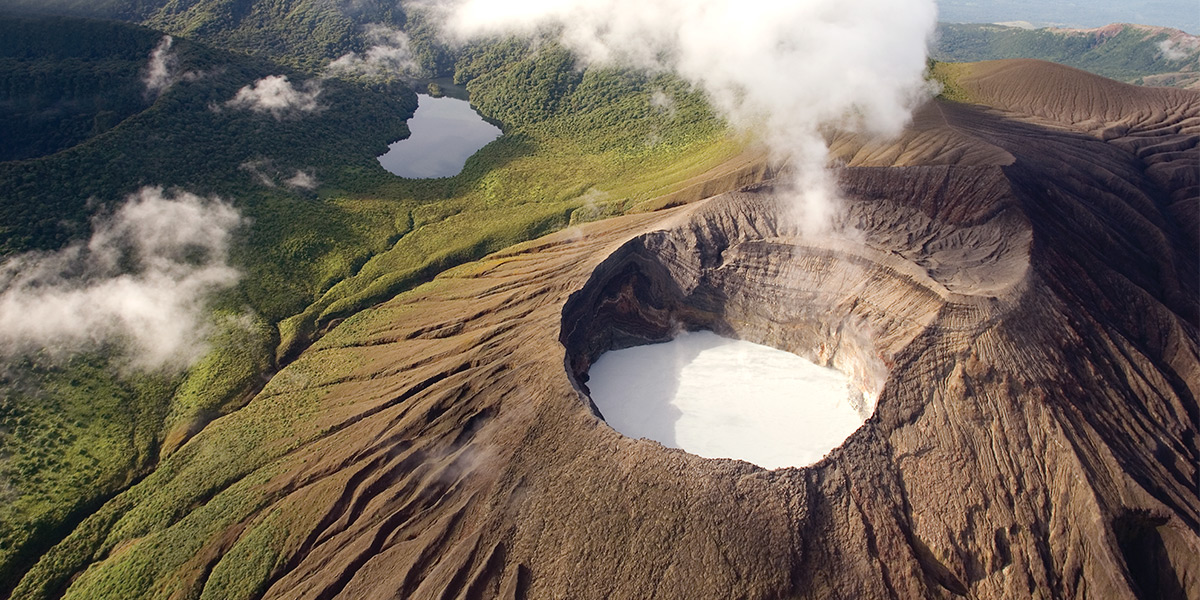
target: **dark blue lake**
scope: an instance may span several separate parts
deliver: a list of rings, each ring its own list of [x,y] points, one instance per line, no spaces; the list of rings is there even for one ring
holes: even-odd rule
[[[418,95],[418,107],[408,124],[411,133],[408,138],[391,144],[388,152],[378,158],[383,168],[396,175],[408,178],[433,178],[454,176],[460,173],[467,159],[481,148],[501,135],[499,128],[487,122],[464,100],[448,97],[437,98],[427,95]]]

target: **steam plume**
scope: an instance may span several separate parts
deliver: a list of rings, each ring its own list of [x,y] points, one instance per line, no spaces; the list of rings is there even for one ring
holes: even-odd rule
[[[205,301],[212,293],[236,284],[240,274],[226,263],[231,233],[242,221],[236,210],[225,202],[184,193],[168,195],[160,188],[147,187],[132,196],[111,217],[94,222],[94,234],[86,244],[75,244],[57,252],[23,254],[0,264],[0,359],[40,351],[56,357],[109,344],[122,345],[136,369],[182,368],[203,353]]]
[[[589,64],[614,64],[653,71],[671,71],[704,90],[715,107],[737,128],[755,133],[769,144],[778,160],[789,160],[795,172],[804,222],[812,229],[821,229],[831,212],[837,188],[824,168],[828,155],[822,132],[830,126],[884,136],[896,135],[907,124],[911,109],[928,95],[923,77],[928,39],[936,24],[935,0],[608,0],[533,0],[517,3],[482,0],[449,0],[428,7],[443,14],[447,32],[458,40],[487,35],[557,31],[561,41]]]

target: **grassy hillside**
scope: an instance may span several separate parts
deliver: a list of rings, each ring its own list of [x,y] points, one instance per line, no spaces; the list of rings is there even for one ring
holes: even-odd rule
[[[1189,87],[1200,81],[1200,39],[1174,30],[1133,25],[1114,25],[1094,30],[1030,29],[992,25],[943,23],[939,25],[937,41],[931,55],[938,61],[963,62],[1015,58],[1035,58],[1072,66],[1114,79],[1132,83]]]
[[[217,415],[255,386],[274,356],[275,322],[310,303],[324,281],[345,274],[399,234],[406,222],[376,208],[316,199],[312,193],[265,185],[246,165],[282,178],[300,169],[334,183],[355,170],[378,168],[374,156],[407,132],[404,122],[415,107],[415,95],[401,85],[371,89],[341,81],[323,81],[320,100],[327,109],[303,118],[278,120],[267,114],[220,108],[243,87],[266,75],[289,74],[299,86],[304,77],[277,65],[178,39],[172,48],[178,73],[192,73],[156,98],[148,95],[141,75],[163,34],[134,25],[74,19],[0,17],[0,80],[6,83],[6,152],[41,156],[0,163],[0,254],[53,249],[88,235],[91,216],[108,210],[143,185],[159,185],[227,198],[253,221],[234,251],[237,265],[246,275],[241,286],[219,299],[218,314],[252,316],[217,332],[215,351],[184,376],[129,374],[102,349],[63,363],[34,355],[0,370],[0,595],[16,584],[16,575],[98,503],[144,474],[155,462],[172,423],[188,424]]]
[[[223,107],[237,90],[266,75],[286,74],[298,86],[307,76],[261,59],[213,49],[184,36],[174,41],[178,72],[192,73],[109,128],[63,138],[61,149],[37,158],[0,162],[0,253],[49,250],[88,236],[90,217],[144,185],[160,185],[228,198],[250,221],[233,248],[233,262],[245,274],[237,288],[218,297],[211,311],[217,325],[211,352],[184,374],[137,374],[122,369],[116,356],[102,348],[64,362],[34,355],[4,368],[0,382],[0,597],[22,582],[14,597],[55,597],[108,538],[113,519],[132,506],[121,490],[154,473],[215,417],[239,410],[275,369],[340,319],[429,279],[442,270],[577,221],[617,214],[655,195],[671,191],[742,151],[696,95],[676,81],[609,71],[576,71],[571,56],[552,46],[501,40],[468,48],[461,56],[435,55],[467,85],[485,114],[504,125],[505,134],[471,159],[461,175],[441,180],[405,180],[386,173],[373,158],[405,133],[414,95],[399,85],[320,81],[322,111],[286,119]],[[141,27],[50,19],[11,26],[41,39],[26,58],[45,67],[47,84],[65,90],[71,57],[63,53],[82,39],[104,39],[118,31],[131,39],[129,46],[97,60],[124,62],[127,93],[138,55],[146,61],[162,34]],[[150,533],[169,526],[208,490],[155,491],[153,511],[127,515],[121,525]],[[150,597],[155,577],[116,573],[103,597]],[[313,191],[291,189],[279,182],[298,169],[313,174],[321,184]],[[75,94],[98,115],[100,94],[120,95],[111,88],[84,86]],[[255,455],[213,457],[232,473],[254,468]],[[656,108],[650,100],[655,91],[674,99],[672,110]],[[170,549],[150,558],[168,572],[175,563]],[[255,431],[229,443],[248,443],[279,432]],[[46,120],[39,131],[56,133],[61,128]],[[18,77],[24,66],[7,63]],[[221,486],[217,479],[195,483]]]

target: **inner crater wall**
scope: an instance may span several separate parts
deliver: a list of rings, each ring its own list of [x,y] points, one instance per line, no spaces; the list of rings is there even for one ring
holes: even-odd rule
[[[670,340],[682,330],[710,329],[718,334],[775,347],[847,373],[864,395],[863,417],[870,415],[895,356],[926,328],[953,294],[916,263],[873,243],[870,234],[854,229],[848,237],[844,229],[870,220],[839,224],[843,234],[804,237],[789,219],[788,199],[760,190],[731,194],[707,204],[674,227],[634,238],[597,267],[587,285],[573,296],[564,309],[561,341],[568,350],[567,367],[578,383],[586,383],[589,366],[605,351]],[[890,208],[882,201],[860,201],[849,215],[867,215]]]

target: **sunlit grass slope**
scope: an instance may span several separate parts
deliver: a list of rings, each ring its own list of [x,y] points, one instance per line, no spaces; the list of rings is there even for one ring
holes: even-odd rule
[[[112,552],[123,558],[77,581],[71,594],[83,597],[169,597],[177,590],[159,586],[209,533],[255,505],[257,483],[268,471],[244,478],[320,427],[304,420],[317,398],[279,399],[275,406],[244,405],[273,373],[339,320],[433,278],[437,273],[524,240],[579,222],[619,214],[651,198],[695,184],[698,177],[744,152],[697,95],[672,78],[577,69],[569,56],[549,45],[536,52],[519,42],[493,42],[463,50],[458,73],[484,114],[502,124],[506,133],[473,157],[459,177],[410,181],[387,174],[373,158],[406,132],[403,122],[412,112],[412,92],[393,84],[323,81],[325,111],[292,119],[212,108],[258,77],[286,72],[298,83],[308,76],[262,61],[223,53],[180,38],[179,68],[207,74],[178,84],[150,106],[74,147],[37,159],[0,164],[0,209],[5,210],[4,253],[54,248],[86,236],[92,212],[116,204],[141,185],[166,185],[230,199],[248,219],[232,255],[244,275],[239,286],[215,299],[211,351],[186,373],[149,375],[124,370],[120,356],[102,348],[63,364],[33,356],[4,374],[0,432],[0,595],[22,581],[14,597],[52,597],[85,565]],[[246,559],[212,574],[224,599],[252,595],[271,562],[271,544],[285,538],[286,518],[252,524],[263,545],[230,549]],[[314,174],[322,185],[313,191],[290,189],[279,182],[298,169]],[[221,499],[193,512],[192,506],[223,491]],[[158,36],[144,36],[146,56]]]

